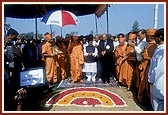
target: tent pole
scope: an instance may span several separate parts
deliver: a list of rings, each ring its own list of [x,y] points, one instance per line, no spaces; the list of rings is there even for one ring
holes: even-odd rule
[[[108,5],[106,5],[106,10],[107,22],[107,34],[109,34],[109,26],[108,13]]]
[[[35,38],[37,41],[37,16],[35,19]]]
[[[95,13],[95,18],[96,30],[96,35],[98,35],[98,31],[97,24],[97,17]]]
[[[52,27],[50,23],[50,30],[52,36]]]
[[[4,36],[8,35],[7,34],[7,31],[6,26],[4,26]],[[4,17],[4,25],[7,25],[6,24],[6,17]]]
[[[61,28],[61,39],[62,37],[62,26]]]
[[[158,4],[155,4],[154,13],[154,28],[157,28],[158,15]]]
[[[37,16],[35,19],[35,31],[36,33],[35,38],[37,42],[37,33],[38,35],[37,28]],[[39,52],[37,46],[36,47],[36,52],[37,56],[36,54],[36,60],[40,60],[38,58],[38,54]]]
[[[62,37],[62,25],[61,27],[61,39]],[[61,5],[60,8],[61,12],[63,9]]]

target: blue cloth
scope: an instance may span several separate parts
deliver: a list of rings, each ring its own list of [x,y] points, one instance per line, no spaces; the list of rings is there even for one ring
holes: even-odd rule
[[[12,61],[14,57],[12,49],[12,47],[10,46],[5,47],[7,48],[6,56],[7,54],[9,58],[11,61]]]
[[[89,56],[85,56],[85,62],[90,63],[92,63],[98,60],[97,59],[96,57],[92,55],[87,55]],[[95,51],[96,47],[94,46],[86,46],[86,53],[91,53],[89,52],[94,53],[95,53]]]
[[[86,52],[89,53],[90,52],[94,53],[95,51],[95,46],[86,46]]]
[[[164,73],[164,54],[165,56],[164,51],[164,45],[161,45],[157,47],[154,53],[150,63],[150,67],[148,73],[148,81],[150,84],[150,90],[151,100],[153,107],[154,110],[158,110],[158,106],[160,106],[159,103],[160,103],[159,100],[162,101],[164,100],[164,80],[165,82]],[[155,100],[155,101],[153,100],[154,98]],[[156,98],[158,99],[155,99]],[[156,103],[153,103],[154,102]]]

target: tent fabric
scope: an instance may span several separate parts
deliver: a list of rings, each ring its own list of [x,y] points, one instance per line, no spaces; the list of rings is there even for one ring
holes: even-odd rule
[[[107,9],[107,7],[111,6],[109,5],[99,5],[95,12],[95,15],[96,13],[97,17],[100,17]]]
[[[46,13],[51,11],[54,10],[65,10],[69,11],[73,13],[77,16],[80,16],[92,14],[96,14],[97,17],[99,17],[105,12],[107,5],[105,4],[4,4],[4,15],[5,17],[18,18],[38,18],[43,17]]]

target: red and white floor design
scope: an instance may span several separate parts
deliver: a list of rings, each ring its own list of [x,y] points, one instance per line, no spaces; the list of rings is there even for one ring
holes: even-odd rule
[[[61,92],[54,95],[47,101],[46,105],[51,105],[51,104],[59,106],[70,106],[72,105],[86,107],[91,106],[89,107],[94,107],[98,106],[103,107],[122,107],[127,106],[127,105],[123,99],[121,97],[114,93],[104,89],[95,87],[74,87],[76,88],[71,88],[61,91]]]

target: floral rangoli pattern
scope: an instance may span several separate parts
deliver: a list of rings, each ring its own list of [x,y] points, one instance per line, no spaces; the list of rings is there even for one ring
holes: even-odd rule
[[[125,102],[121,97],[114,93],[104,89],[95,87],[78,87],[74,88],[71,88],[64,90],[57,94],[56,94],[49,99],[46,104],[49,105],[53,104],[55,105],[62,106],[66,106],[73,105],[86,107],[85,106],[97,107],[95,106],[108,107],[122,107],[127,106]]]

